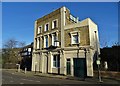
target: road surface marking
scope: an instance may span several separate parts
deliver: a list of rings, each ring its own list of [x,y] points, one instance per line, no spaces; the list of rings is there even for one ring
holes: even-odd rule
[[[13,82],[15,81],[11,81],[9,82]]]
[[[27,80],[30,81],[35,81],[33,80]]]
[[[30,81],[41,82],[39,81],[33,80],[25,79],[20,79],[23,80]]]
[[[23,80],[28,80],[26,79],[20,79]]]
[[[35,82],[39,82],[41,81],[37,81]]]
[[[20,84],[25,84],[21,82]]]

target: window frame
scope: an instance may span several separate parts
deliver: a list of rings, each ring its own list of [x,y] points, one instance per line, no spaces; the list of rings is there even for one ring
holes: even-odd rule
[[[43,33],[42,32],[42,25],[38,26],[37,34]],[[40,29],[40,27],[41,27],[41,28]]]
[[[52,67],[55,68],[60,68],[60,58],[58,54],[54,55],[53,54],[53,63]],[[56,62],[54,59],[54,58],[56,58]],[[55,65],[54,66],[54,64],[55,64]],[[59,65],[58,66],[58,64],[59,64]]]
[[[52,34],[52,45],[55,46],[55,42],[53,42],[57,40],[57,35],[56,34]]]
[[[52,22],[52,29],[58,28],[58,19],[54,19]],[[54,25],[54,21],[56,21],[56,28]]]
[[[80,43],[80,32],[75,31],[70,33],[71,35],[71,44],[76,44]],[[74,43],[73,40],[73,36],[76,35],[77,35],[78,39],[78,43]]]
[[[49,36],[46,36],[44,36],[44,48],[48,48],[49,47],[49,41],[48,37]],[[46,39],[46,37],[47,37],[47,40]],[[46,40],[47,41],[48,41],[47,43]],[[46,45],[47,44],[47,47]]]
[[[71,37],[72,41],[72,44],[76,44],[80,42],[78,41],[79,37],[78,34],[72,34],[72,39]],[[76,36],[78,38],[73,37]],[[77,39],[77,43],[76,41]],[[75,39],[75,40],[74,41],[74,39]]]
[[[44,25],[44,30],[45,32],[49,30],[49,22]],[[46,30],[46,26],[48,23],[48,30]]]

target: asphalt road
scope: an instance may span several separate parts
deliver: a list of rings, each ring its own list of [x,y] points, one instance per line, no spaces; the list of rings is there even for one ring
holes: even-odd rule
[[[28,76],[30,77],[26,76],[17,75],[14,73],[9,73],[5,71],[2,73],[2,84],[80,84],[85,83],[84,81],[70,80],[61,79],[55,78],[42,77],[32,76]],[[87,83],[85,84],[91,83],[89,82],[85,82]]]
[[[112,86],[119,86],[119,82],[114,80],[109,80],[105,79],[107,80],[104,79],[104,83],[98,83],[97,81],[90,79],[84,81],[72,80],[65,79],[53,78],[46,77],[34,76],[28,76],[17,74],[14,72],[2,71],[2,82],[3,86],[7,85],[8,86],[7,84],[10,84],[8,85],[13,84],[17,84],[21,85],[30,84],[28,85],[35,84],[37,85],[42,84],[53,84],[58,86],[62,86],[60,85],[65,86],[70,86],[70,84],[73,84],[73,86],[76,84],[77,86],[78,84],[81,85],[86,84],[88,86],[88,84],[101,84],[99,85],[104,84],[110,84],[107,86],[111,86],[109,85],[112,84]],[[16,85],[15,85],[13,86],[18,86]]]

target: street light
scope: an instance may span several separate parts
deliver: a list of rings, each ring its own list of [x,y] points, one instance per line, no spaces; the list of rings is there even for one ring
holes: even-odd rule
[[[94,33],[95,31],[96,43],[96,48],[97,60],[96,62],[98,66],[98,76],[99,82],[104,82],[101,80],[100,67],[100,57],[98,57],[98,48],[97,35],[95,30]]]

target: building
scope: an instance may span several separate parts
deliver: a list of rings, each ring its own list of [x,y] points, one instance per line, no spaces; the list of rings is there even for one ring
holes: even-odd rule
[[[23,68],[23,71],[26,67],[29,72],[31,70],[32,62],[32,55],[33,47],[33,43],[30,44],[22,48],[20,52],[21,58],[22,58],[20,64],[22,70]]]
[[[51,13],[40,18],[35,21],[34,41],[33,51],[32,64],[32,71],[38,71],[44,73],[50,73],[57,74],[74,76],[78,77],[82,77],[87,76],[92,77],[93,75],[93,57],[95,57],[95,54],[97,50],[99,53],[99,46],[98,29],[97,25],[89,18],[85,19],[86,20],[79,21],[78,17],[75,17],[71,14],[69,9],[63,6],[63,7],[60,8],[52,12]],[[96,30],[96,34],[95,32]]]

